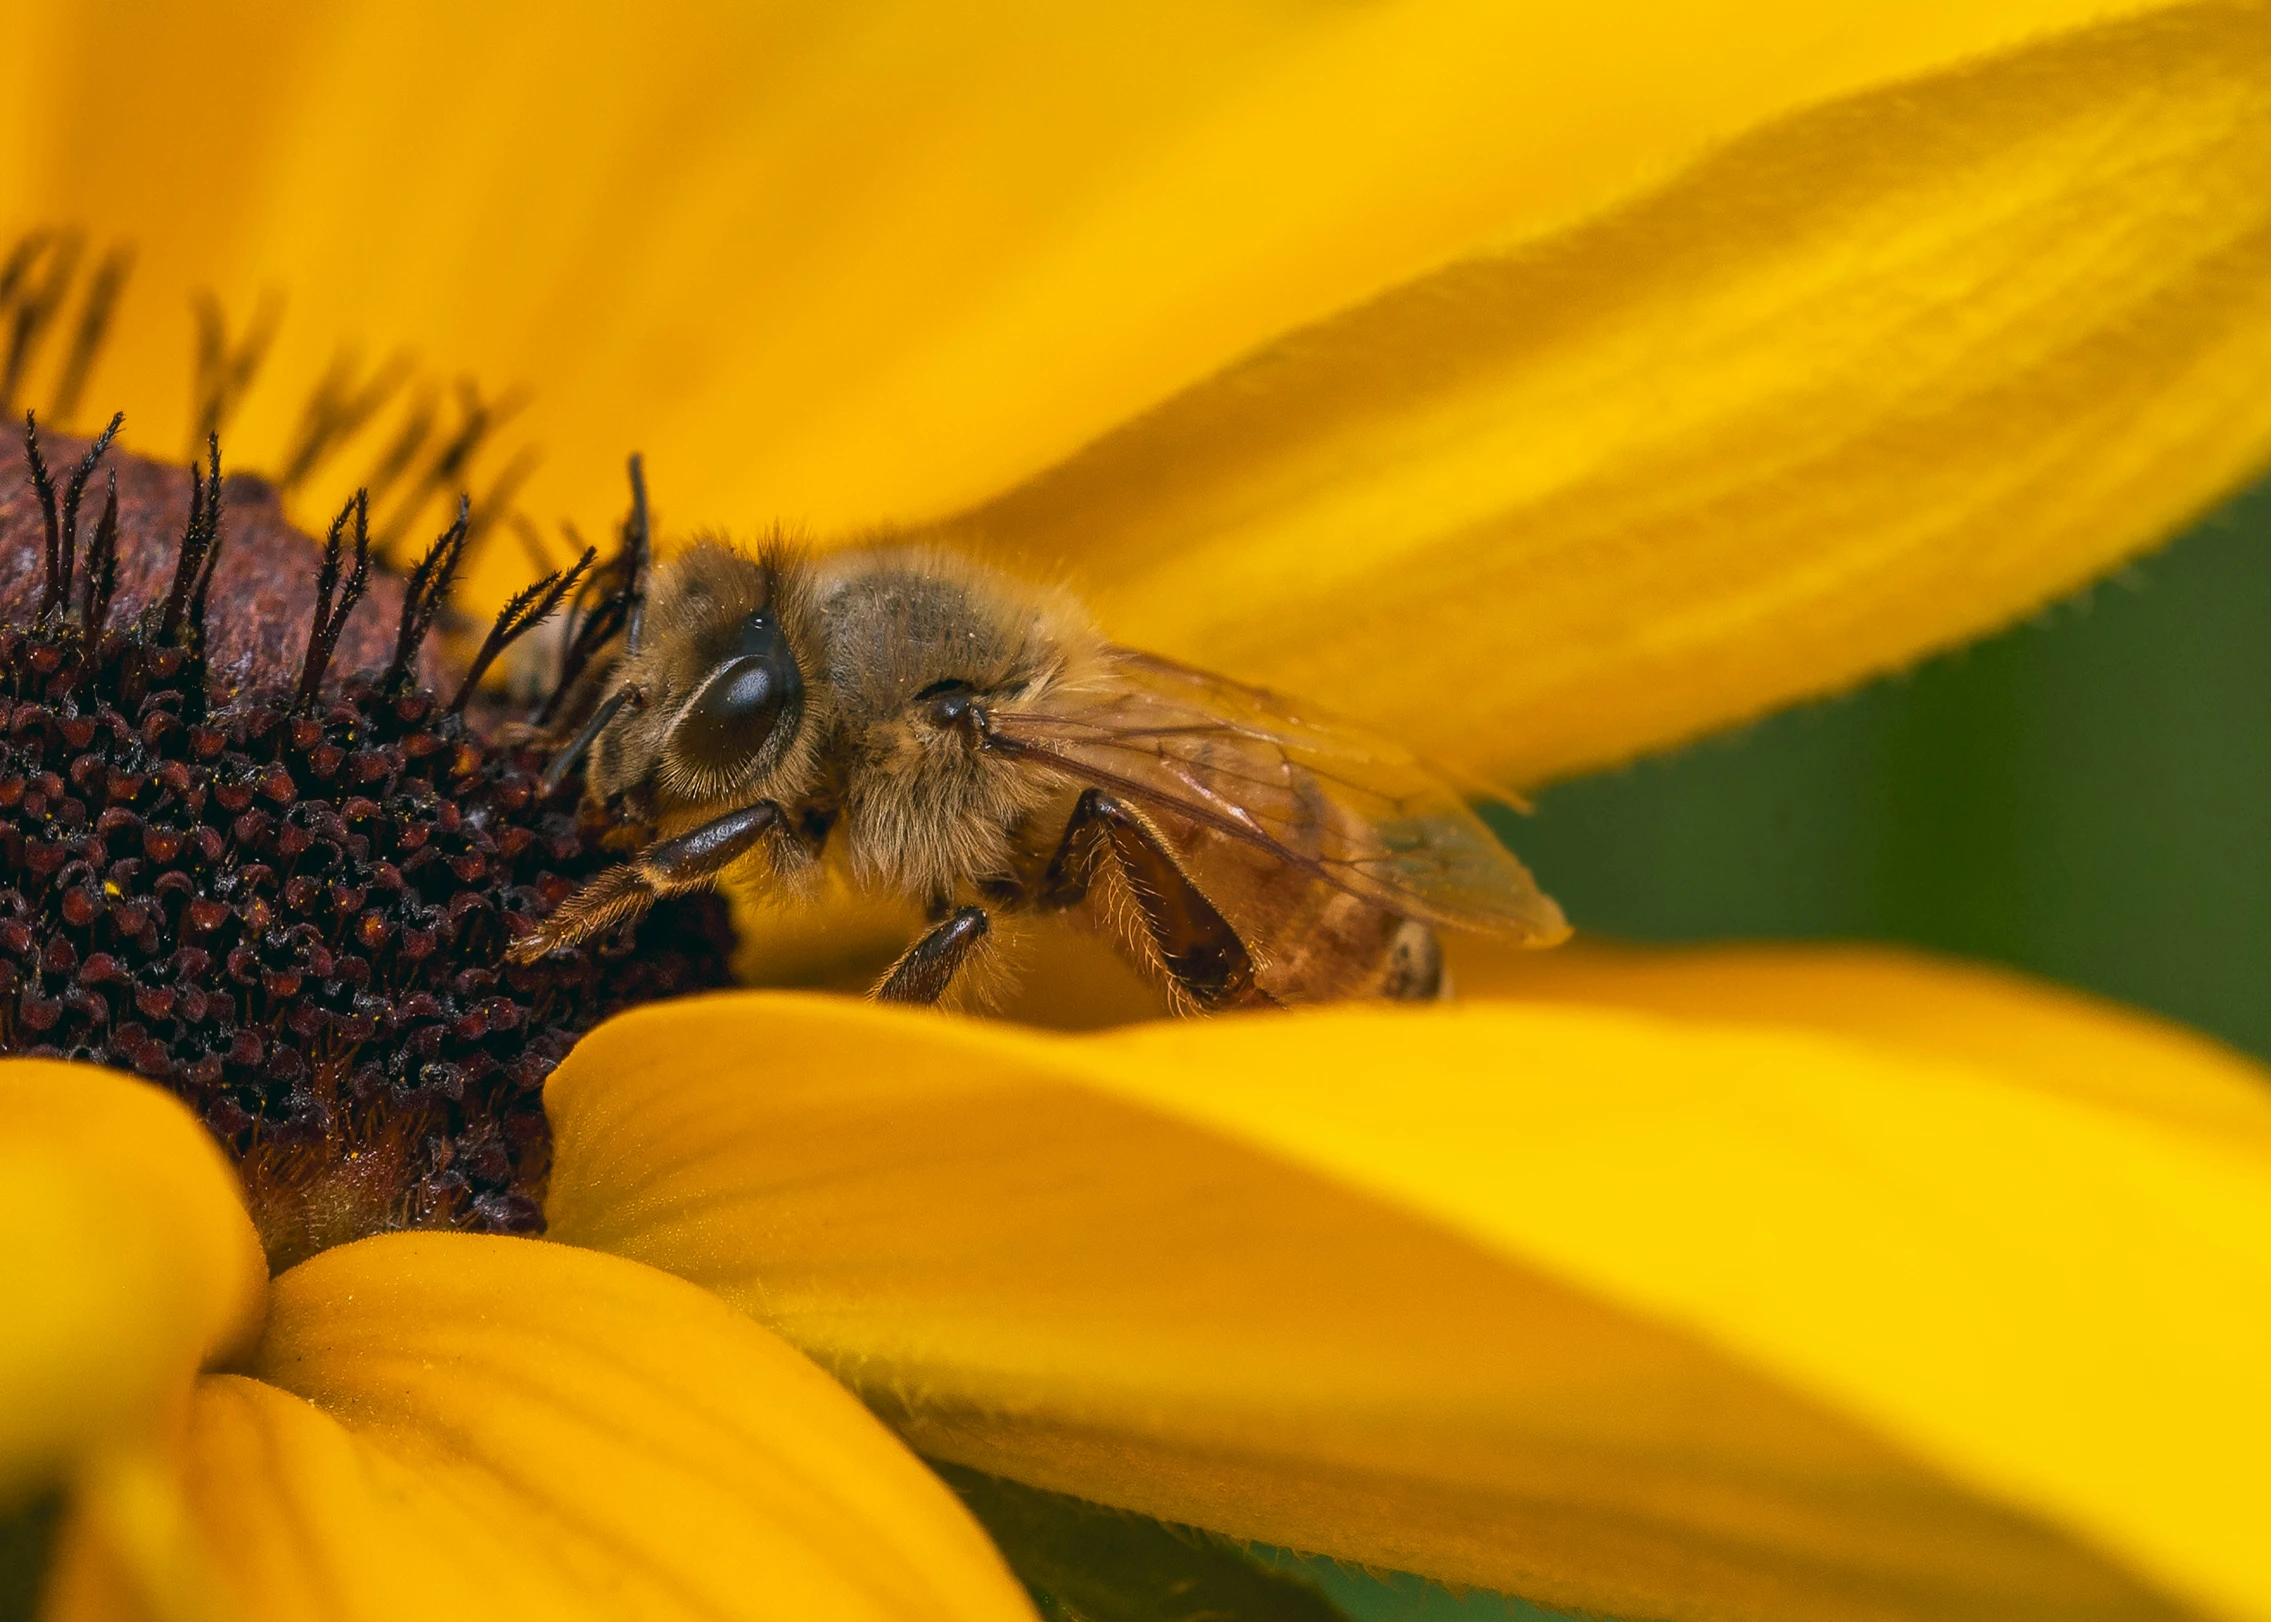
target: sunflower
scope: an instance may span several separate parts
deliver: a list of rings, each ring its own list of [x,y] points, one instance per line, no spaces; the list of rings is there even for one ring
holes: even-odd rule
[[[2271,455],[2271,6],[44,9],[15,20],[7,213],[133,244],[135,292],[111,309],[109,346],[82,391],[170,456],[225,418],[233,443],[298,501],[310,470],[389,399],[492,512],[608,512],[634,442],[667,492],[665,518],[782,521],[817,539],[885,524],[1076,582],[1120,639],[1313,696],[1515,788],[1665,746],[1907,663],[2021,616],[2170,534]],[[13,1547],[41,1545],[46,1615],[1029,1616],[1006,1505],[1076,1501],[1267,1544],[1585,1610],[1676,1619],[2271,1615],[2271,1093],[2257,1067],[2176,1028],[1991,972],[1870,951],[1467,949],[1457,1002],[1122,1023],[1079,963],[1051,965],[1051,1017],[1078,1032],[752,990],[650,1004],[599,1025],[545,1082],[546,1238],[386,1232],[330,1246],[273,1276],[233,1173],[203,1123],[149,1085],[78,1064],[0,1066],[0,1495]],[[178,345],[179,308],[148,289],[215,288],[194,363]],[[820,978],[803,940],[776,931],[752,961]],[[417,381],[438,356],[514,393]],[[493,600],[518,583],[502,548],[474,572]]]

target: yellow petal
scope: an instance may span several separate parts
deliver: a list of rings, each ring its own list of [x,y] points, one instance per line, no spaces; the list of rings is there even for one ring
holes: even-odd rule
[[[1613,1613],[1682,1617],[2143,1616],[2190,1608],[2271,1617],[2260,1461],[2271,1447],[2271,1153],[2051,1092],[1978,1063],[1757,1023],[1712,1025],[1614,1009],[1496,1003],[1427,1011],[1345,1010],[1057,1038],[813,997],[735,995],[632,1014],[589,1036],[548,1084],[559,1149],[549,1208],[555,1236],[637,1257],[714,1289],[832,1366],[924,1449],[1030,1481],[1267,1540]],[[2189,1049],[2137,1050],[2180,1071]]]
[[[269,1327],[245,1378],[212,1378],[201,1387],[191,1429],[191,1492],[220,1562],[255,1617],[630,1617],[1031,1618],[1021,1592],[954,1498],[834,1382],[777,1339],[690,1286],[642,1267],[541,1242],[462,1235],[398,1235],[328,1250],[277,1278]]]
[[[169,1437],[165,1456],[144,1448],[108,1454],[80,1471],[72,1484],[72,1514],[61,1524],[41,1578],[40,1622],[242,1622],[236,1598],[213,1565],[185,1500],[176,1457],[180,1435]]]
[[[418,350],[430,372],[537,391],[521,426],[550,453],[530,492],[532,511],[595,520],[621,503],[621,455],[634,442],[650,450],[667,515],[688,523],[843,525],[940,513],[1006,486],[1258,343],[1477,247],[1575,218],[1767,116],[2103,13],[2105,0],[1885,0],[1828,8],[1771,0],[1703,8],[1640,0],[1570,7],[1425,0],[1369,7],[1186,4],[1142,7],[677,4],[629,12],[386,3],[33,11],[1,76],[0,117],[16,161],[0,182],[0,213],[132,235],[144,249],[118,355],[99,383],[154,446],[179,443],[190,373],[183,295],[210,283],[242,323],[269,283],[292,300],[283,335],[243,419],[248,453],[271,456],[337,339]],[[379,454],[375,435],[339,472],[351,479]]]
[[[95,1456],[151,1444],[200,1365],[247,1343],[260,1324],[268,1273],[233,1175],[203,1127],[174,1099],[147,1084],[89,1066],[34,1060],[0,1061],[0,1274],[7,1300],[0,1314],[0,1507],[27,1489],[51,1483]]]
[[[1528,250],[1451,267],[1274,345],[953,527],[1038,564],[1076,566],[1117,636],[1305,693],[1388,726],[1434,754],[1528,783],[1609,762],[1868,677],[2011,620],[2164,537],[2271,456],[2271,33],[2271,11],[2239,3],[2194,6],[2050,40],[1995,60],[1800,115],[1743,140],[1647,199]]]
[[[1873,945],[1749,943],[1688,947],[1618,946],[1585,939],[1547,954],[1506,948],[1472,936],[1445,942],[1454,985],[1464,997],[1517,997],[1632,1009],[1694,1019],[1764,1023],[1832,1033],[1926,1058],[1986,1067],[2009,1079],[2107,1109],[2143,1114],[2166,1126],[2271,1152],[2271,1120],[2262,1065],[2168,1020],[2002,969]]]

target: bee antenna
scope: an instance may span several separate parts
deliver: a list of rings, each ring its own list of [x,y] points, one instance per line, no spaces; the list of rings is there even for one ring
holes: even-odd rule
[[[549,763],[540,781],[540,793],[547,798],[560,787],[569,773],[632,696],[632,688],[622,688],[613,694],[599,706],[576,735]]]
[[[596,549],[587,547],[578,562],[566,571],[556,571],[515,595],[499,612],[449,708],[451,713],[462,713],[484,673],[514,640],[547,619],[596,561]]]

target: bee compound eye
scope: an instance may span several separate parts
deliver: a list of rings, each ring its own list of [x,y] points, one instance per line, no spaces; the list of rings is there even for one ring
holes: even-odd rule
[[[787,706],[802,690],[793,661],[783,651],[731,658],[716,668],[674,724],[671,735],[672,750],[690,765],[713,770],[729,770],[747,763],[764,749]]]

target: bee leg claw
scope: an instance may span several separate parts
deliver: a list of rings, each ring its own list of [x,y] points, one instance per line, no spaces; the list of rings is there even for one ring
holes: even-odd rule
[[[505,954],[513,963],[532,963],[551,952],[576,945],[644,913],[656,901],[668,895],[705,886],[758,844],[782,822],[779,807],[769,801],[729,811],[676,837],[652,845],[631,860],[604,871],[571,896],[537,928],[515,940]]]
[[[969,956],[990,932],[990,918],[982,907],[965,906],[937,925],[908,950],[872,993],[877,1001],[929,1006],[938,1003]]]

